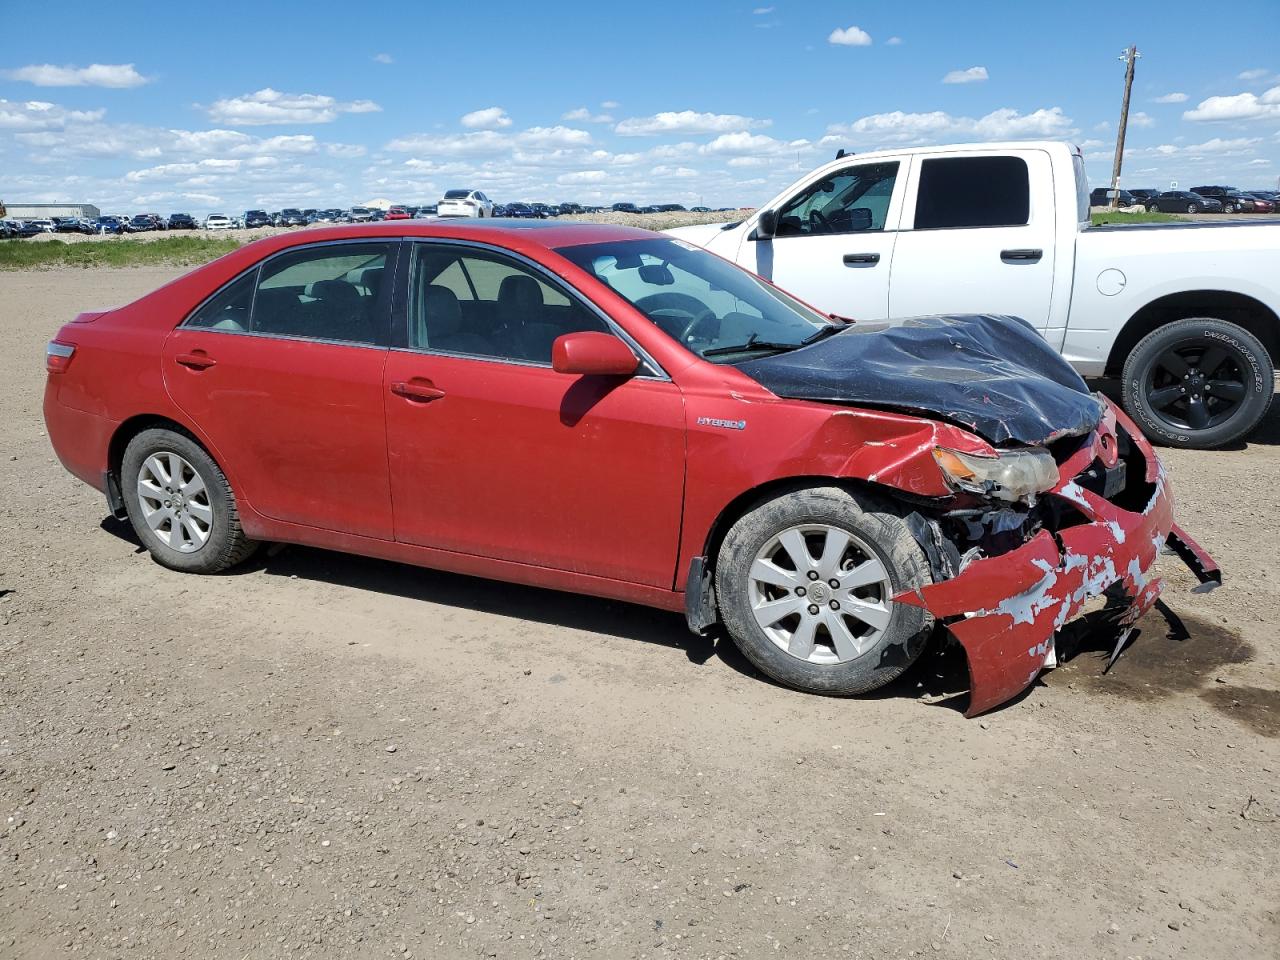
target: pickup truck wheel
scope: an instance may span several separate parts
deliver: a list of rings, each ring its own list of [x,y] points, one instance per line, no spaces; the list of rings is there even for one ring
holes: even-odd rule
[[[1196,214],[1199,210],[1199,205],[1193,202],[1188,204],[1186,210],[1187,214]]]
[[[916,660],[923,650],[934,621],[921,607],[893,602],[894,595],[932,582],[927,559],[900,514],[889,504],[867,497],[858,498],[838,487],[804,489],[772,499],[743,516],[730,530],[720,550],[716,570],[716,588],[722,621],[742,653],[761,671],[787,686],[816,694],[846,696],[874,690],[894,680]]]
[[[1241,438],[1254,429],[1266,414],[1274,394],[1274,369],[1267,350],[1252,333],[1235,324],[1212,318],[1183,319],[1159,328],[1141,340],[1125,362],[1123,406],[1149,439],[1158,444],[1191,449],[1214,449]]]
[[[1237,209],[1236,205],[1229,203],[1223,207],[1224,213],[1231,214],[1235,213]]]

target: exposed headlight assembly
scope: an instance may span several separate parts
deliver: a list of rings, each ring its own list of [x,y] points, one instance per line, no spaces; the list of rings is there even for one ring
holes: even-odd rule
[[[1030,501],[1038,494],[1053,488],[1059,481],[1059,472],[1053,457],[1045,448],[1037,447],[999,451],[995,457],[983,457],[939,447],[934,449],[934,458],[951,486],[955,489],[1011,502]]]

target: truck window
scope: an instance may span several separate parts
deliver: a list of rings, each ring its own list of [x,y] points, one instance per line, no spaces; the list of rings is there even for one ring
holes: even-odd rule
[[[967,228],[1024,225],[1029,221],[1029,175],[1026,162],[1018,156],[927,158],[922,164],[914,225],[916,229]]]
[[[841,234],[884,230],[899,165],[896,161],[851,167],[832,173],[807,187],[780,208],[775,234],[776,237]]]

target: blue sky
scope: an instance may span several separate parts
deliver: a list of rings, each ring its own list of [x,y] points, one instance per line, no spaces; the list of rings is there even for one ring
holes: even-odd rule
[[[1123,182],[1133,187],[1218,182],[1274,188],[1280,175],[1280,49],[1275,0],[1226,3],[1214,10],[1230,35],[1189,26],[1204,21],[1204,3],[1007,3],[659,2],[329,3],[31,3],[0,0],[0,32],[8,41],[0,59],[0,199],[88,201],[111,211],[234,212],[255,207],[352,205],[378,196],[405,203],[430,202],[452,186],[479,187],[498,200],[678,202],[716,206],[760,203],[842,146],[860,151],[910,144],[1039,138],[1066,139],[1083,145],[1094,184],[1108,181],[1122,86],[1121,49],[1131,41],[1140,47]]]

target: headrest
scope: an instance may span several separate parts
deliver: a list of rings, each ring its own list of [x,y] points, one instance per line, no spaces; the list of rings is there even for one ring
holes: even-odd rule
[[[361,275],[361,284],[369,291],[370,295],[377,297],[379,294],[385,268],[380,267],[365,269]]]
[[[458,332],[462,325],[461,309],[457,297],[449,288],[433,284],[426,288],[423,305],[428,335],[428,339],[451,335]]]
[[[325,280],[315,282],[311,284],[309,295],[328,304],[341,307],[354,307],[358,305],[360,300],[360,295],[353,285],[343,280]]]
[[[527,313],[539,310],[543,305],[542,286],[532,277],[522,274],[514,274],[503,278],[499,289],[498,303],[503,312]]]

